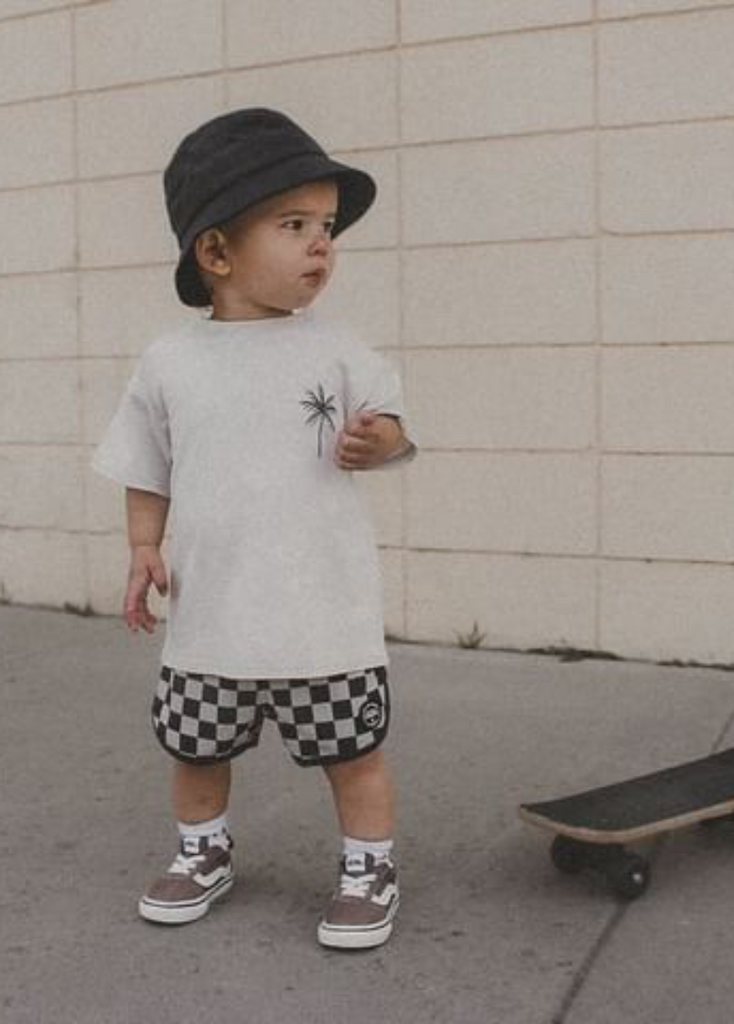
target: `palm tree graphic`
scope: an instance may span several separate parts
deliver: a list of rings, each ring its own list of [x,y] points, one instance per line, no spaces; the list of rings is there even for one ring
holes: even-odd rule
[[[306,393],[308,397],[300,402],[301,406],[309,412],[306,420],[307,424],[318,422],[318,457],[321,458],[324,426],[327,422],[333,432],[336,428],[333,416],[338,412],[334,402],[336,395],[326,396],[323,386],[320,382],[316,391],[308,390]]]

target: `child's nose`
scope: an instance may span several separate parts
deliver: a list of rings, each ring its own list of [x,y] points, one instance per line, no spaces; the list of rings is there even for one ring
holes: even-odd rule
[[[311,239],[309,248],[313,252],[327,252],[332,244],[331,234],[329,229],[324,227],[317,227]]]

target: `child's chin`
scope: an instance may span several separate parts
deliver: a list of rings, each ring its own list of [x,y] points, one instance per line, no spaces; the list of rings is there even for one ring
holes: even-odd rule
[[[320,293],[320,289],[319,291],[310,292],[294,297],[294,303],[292,307],[292,311],[301,310],[305,309],[313,303]]]

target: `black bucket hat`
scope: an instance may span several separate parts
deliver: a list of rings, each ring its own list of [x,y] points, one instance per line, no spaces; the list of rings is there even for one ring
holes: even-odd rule
[[[167,210],[181,253],[175,276],[177,292],[183,304],[196,307],[209,306],[210,297],[199,275],[193,247],[196,238],[207,229],[225,223],[254,205],[281,192],[324,178],[332,178],[337,184],[339,200],[333,235],[338,235],[365,213],[376,196],[376,184],[367,173],[332,160],[313,138],[283,113],[261,108],[237,110],[208,121],[182,140],[164,173],[164,187]]]

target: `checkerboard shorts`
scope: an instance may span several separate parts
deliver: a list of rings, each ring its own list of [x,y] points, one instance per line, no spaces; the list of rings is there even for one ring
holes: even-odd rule
[[[152,706],[152,724],[159,742],[173,756],[186,762],[209,763],[229,760],[258,744],[264,719],[274,720],[289,754],[300,765],[324,765],[349,760],[377,748],[387,735],[390,713],[390,701],[386,670],[384,666],[314,679],[274,680],[259,681],[226,678],[212,675],[191,673],[163,666]]]

